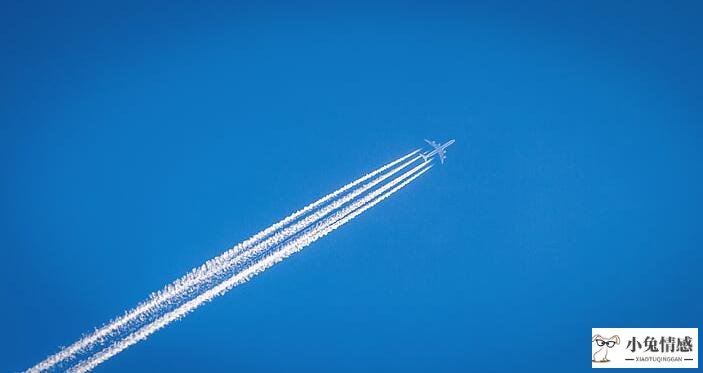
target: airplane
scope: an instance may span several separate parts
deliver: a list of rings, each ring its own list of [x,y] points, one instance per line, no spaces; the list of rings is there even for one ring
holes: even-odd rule
[[[428,161],[433,155],[438,155],[442,164],[446,158],[446,148],[453,144],[455,141],[454,139],[450,140],[444,144],[441,145],[433,141],[425,139],[426,142],[434,148],[434,150],[428,153],[421,154],[424,160],[424,161]]]

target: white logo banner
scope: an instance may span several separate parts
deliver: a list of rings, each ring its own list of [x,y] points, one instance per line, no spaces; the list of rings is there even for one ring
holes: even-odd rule
[[[592,368],[698,368],[698,328],[592,328]]]

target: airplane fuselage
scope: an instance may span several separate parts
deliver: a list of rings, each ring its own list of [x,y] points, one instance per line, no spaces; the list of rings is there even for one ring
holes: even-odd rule
[[[429,157],[442,153],[442,154],[445,152],[446,148],[453,144],[456,141],[453,139],[447,142],[439,147],[434,149],[434,150],[424,156]]]
[[[446,157],[445,152],[446,152],[446,148],[453,144],[456,140],[452,139],[443,144],[439,145],[432,141],[426,140],[434,149],[431,152],[422,154],[421,155],[425,161],[427,161],[434,156],[437,155],[439,156],[441,163],[443,163]]]

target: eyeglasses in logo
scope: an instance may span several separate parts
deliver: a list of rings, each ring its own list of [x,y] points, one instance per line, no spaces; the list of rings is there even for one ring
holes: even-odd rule
[[[618,335],[615,335],[609,338],[605,338],[597,334],[592,337],[592,342],[595,342],[597,346],[602,347],[593,354],[592,362],[610,362],[607,357],[609,349],[620,343],[620,339]]]
[[[596,342],[597,345],[603,347],[601,346],[607,345],[608,348],[612,348],[617,343],[614,341],[606,341],[598,339]]]

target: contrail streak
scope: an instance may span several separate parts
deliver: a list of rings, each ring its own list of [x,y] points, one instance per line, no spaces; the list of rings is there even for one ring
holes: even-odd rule
[[[73,367],[68,371],[77,373],[89,371],[125,349],[138,342],[145,339],[150,335],[174,321],[183,317],[197,308],[204,303],[210,301],[216,297],[225,293],[232,288],[249,280],[253,277],[300,250],[348,222],[365,211],[377,204],[414,180],[432,167],[425,162],[395,179],[376,191],[363,198],[364,203],[356,203],[342,210],[307,232],[299,236],[279,249],[258,261],[249,267],[201,294],[174,310],[163,315],[157,319],[112,345]],[[393,188],[390,184],[399,184]]]
[[[229,257],[227,258],[219,257],[214,259],[208,271],[203,272],[189,280],[192,280],[194,286],[206,285],[208,281],[218,274],[233,268],[241,264],[245,261],[281,243],[340,207],[368,191],[393,175],[419,160],[422,156],[417,156],[404,163],[370,182],[365,184],[346,195],[335,200],[328,205],[312,213],[308,216],[292,225],[271,236],[267,239],[242,252],[234,258]]]
[[[361,183],[370,179],[408,159],[420,151],[416,150],[373,171],[306,206],[228,250],[219,256],[209,260],[205,263],[159,291],[151,294],[149,298],[121,316],[113,320],[91,333],[27,370],[27,372],[37,372],[49,369],[62,362],[71,359],[77,354],[90,349],[102,343],[114,334],[134,323],[144,322],[148,316],[170,301],[184,294],[188,289],[197,284],[224,263],[226,263],[232,258],[250,249],[263,239],[301,217],[348,191]],[[272,242],[282,242],[283,236],[278,234],[274,240],[268,242],[269,247]],[[307,219],[308,225],[326,214],[318,215],[317,219]],[[419,155],[410,162],[406,162],[403,167],[417,160]],[[355,197],[367,190],[367,188],[355,195]],[[294,234],[295,232],[289,229],[288,234]],[[391,176],[387,174],[380,177],[386,178]],[[396,168],[394,173],[403,168]],[[376,185],[379,181],[369,187]]]

